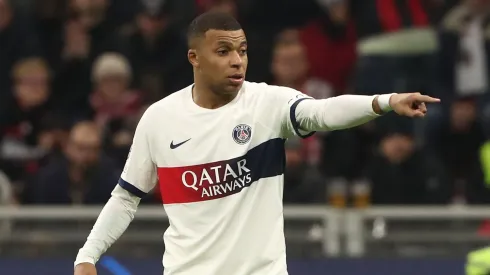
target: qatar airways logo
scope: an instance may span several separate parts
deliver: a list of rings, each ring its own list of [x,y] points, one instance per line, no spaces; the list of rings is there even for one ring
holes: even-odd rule
[[[229,164],[223,164],[204,168],[198,172],[189,170],[182,173],[181,179],[182,183],[185,187],[201,193],[201,198],[208,198],[218,196],[224,196],[238,192],[252,182],[251,171],[246,165],[246,158],[233,163]]]

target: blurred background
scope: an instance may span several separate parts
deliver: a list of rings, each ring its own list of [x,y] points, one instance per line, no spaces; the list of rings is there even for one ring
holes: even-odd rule
[[[291,87],[319,99],[348,93],[369,95],[383,93],[419,92],[442,98],[442,104],[430,106],[428,116],[422,120],[411,120],[389,115],[355,129],[322,134],[303,140],[291,139],[286,143],[287,167],[284,194],[288,253],[292,275],[346,274],[463,274],[467,252],[486,246],[490,239],[490,145],[490,0],[0,0],[0,206],[0,274],[71,274],[73,260],[104,203],[108,200],[123,167],[137,122],[148,105],[192,83],[192,70],[187,60],[186,27],[196,15],[209,10],[219,10],[231,13],[239,19],[247,34],[250,60],[247,80]],[[100,263],[100,274],[161,274],[162,234],[167,225],[158,189],[145,199],[134,223]]]

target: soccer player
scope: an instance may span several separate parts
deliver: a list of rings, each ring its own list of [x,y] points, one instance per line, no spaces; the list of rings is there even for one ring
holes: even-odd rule
[[[142,117],[136,130],[131,150],[119,182],[97,220],[84,246],[80,250],[75,262],[75,275],[96,275],[95,264],[101,256],[123,233],[134,217],[140,199],[158,183],[170,225],[164,234],[165,251],[163,261],[164,275],[287,275],[282,202],[284,165],[285,161],[284,140],[294,135],[307,138],[316,131],[328,131],[349,128],[365,123],[391,110],[401,115],[412,117],[423,117],[427,111],[425,103],[436,102],[440,100],[416,93],[410,94],[387,94],[370,96],[346,95],[320,100],[315,100],[293,89],[245,81],[248,60],[246,37],[239,23],[232,17],[224,13],[204,13],[191,22],[188,34],[188,59],[194,70],[194,84],[151,105]]]

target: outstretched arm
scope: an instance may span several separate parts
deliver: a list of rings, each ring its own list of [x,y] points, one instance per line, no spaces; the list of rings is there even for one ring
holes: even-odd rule
[[[290,106],[295,116],[291,118],[292,124],[298,128],[298,131],[320,131],[344,129],[354,127],[366,123],[383,114],[392,110],[401,115],[411,117],[423,117],[427,111],[425,103],[432,103],[439,102],[439,99],[433,98],[417,93],[409,94],[388,94],[372,96],[350,95],[344,95],[321,100],[310,100],[307,98]]]

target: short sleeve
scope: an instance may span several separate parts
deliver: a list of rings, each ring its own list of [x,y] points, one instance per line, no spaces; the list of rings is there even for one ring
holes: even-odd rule
[[[124,189],[136,196],[142,198],[150,191],[151,191],[156,184],[157,179],[156,166],[152,159],[148,134],[150,129],[149,114],[149,110],[147,110],[140,120],[136,129],[131,148],[118,184]]]
[[[276,103],[280,109],[281,129],[282,135],[284,138],[288,138],[292,136],[298,136],[302,138],[306,138],[311,136],[316,132],[307,131],[301,128],[296,118],[296,108],[302,101],[307,100],[313,100],[313,98],[299,91],[285,87],[273,86],[272,92],[274,95]]]

